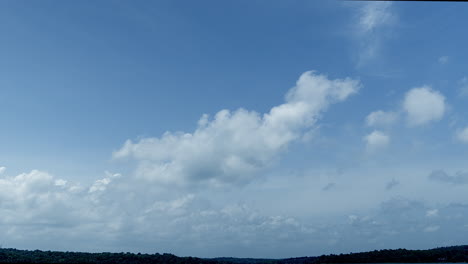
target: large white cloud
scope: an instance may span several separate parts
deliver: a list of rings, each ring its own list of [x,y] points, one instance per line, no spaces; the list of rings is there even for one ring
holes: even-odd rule
[[[413,126],[417,126],[426,124],[432,121],[438,121],[443,117],[446,110],[445,97],[439,92],[434,90],[427,86],[422,87],[414,88],[407,92],[404,99],[403,107],[407,114],[407,118],[409,125]]]
[[[333,80],[324,75],[310,71],[302,74],[296,84],[287,94],[283,104],[273,107],[269,112],[262,115],[254,111],[239,109],[235,111],[221,110],[211,118],[207,115],[202,116],[195,131],[191,133],[175,132],[167,132],[159,138],[144,138],[136,142],[127,140],[122,148],[114,153],[114,158],[134,158],[138,163],[137,175],[146,179],[163,183],[176,183],[183,184],[197,182],[205,182],[217,185],[228,183],[239,183],[251,181],[254,172],[265,167],[283,150],[292,142],[300,138],[306,130],[311,128],[330,104],[342,101],[358,91],[361,82],[349,78]]]

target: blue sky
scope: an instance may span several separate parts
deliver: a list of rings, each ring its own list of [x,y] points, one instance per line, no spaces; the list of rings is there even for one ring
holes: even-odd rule
[[[99,1],[43,1],[39,2],[9,1],[0,3],[0,147],[0,225],[2,246],[30,249],[97,251],[169,252],[185,256],[287,257],[390,248],[425,248],[466,243],[468,228],[467,184],[468,124],[467,117],[468,73],[464,63],[468,59],[466,29],[468,5],[461,3],[426,3],[311,1]]]

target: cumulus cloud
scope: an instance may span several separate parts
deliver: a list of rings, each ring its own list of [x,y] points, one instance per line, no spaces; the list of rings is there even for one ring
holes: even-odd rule
[[[468,127],[465,128],[461,130],[456,133],[456,136],[458,140],[464,143],[468,143]]]
[[[364,141],[366,142],[367,149],[371,151],[377,150],[385,147],[389,144],[390,140],[390,137],[383,132],[376,130],[369,134],[364,137]]]
[[[432,172],[431,172],[428,178],[433,181],[458,185],[461,184],[467,184],[468,182],[468,173],[466,172],[457,172],[453,175],[451,175],[446,172],[442,170],[436,170]]]
[[[74,194],[69,191],[70,187],[60,179],[56,179],[50,174],[36,170],[27,173],[23,173],[13,177],[8,177],[0,179],[0,224],[7,225],[24,225],[28,226],[35,225],[44,226],[76,223],[81,217],[74,215],[73,202],[72,202]]]
[[[405,199],[391,199],[370,210],[346,213],[333,219],[309,221],[299,217],[278,213],[267,214],[244,203],[212,203],[205,201],[200,194],[175,193],[171,191],[161,196],[151,192],[154,186],[112,173],[106,173],[103,178],[75,191],[71,188],[77,184],[67,182],[48,173],[35,170],[30,172],[0,179],[0,228],[3,243],[12,247],[19,245],[24,248],[64,250],[158,252],[170,252],[182,255],[195,255],[205,257],[226,256],[257,257],[289,257],[297,255],[328,253],[331,246],[337,251],[359,250],[394,247],[430,247],[438,244],[440,238],[429,235],[441,230],[456,243],[460,243],[466,239],[466,223],[468,215],[468,206],[463,204],[440,205],[437,209],[422,202]],[[99,199],[94,199],[96,194],[100,194]],[[91,193],[92,186],[96,187]]]
[[[407,120],[409,125],[413,126],[417,126],[426,124],[432,121],[436,121],[441,120],[446,110],[445,97],[441,93],[432,89],[428,86],[422,86],[424,87],[414,88],[407,92],[404,99],[403,106],[404,110],[407,114]]]
[[[201,203],[195,194],[175,195],[173,199],[159,197],[151,192],[152,187],[125,180],[120,174],[106,173],[105,177],[92,183],[88,188],[80,188],[80,191],[73,190],[73,184],[44,172],[34,170],[20,175],[0,179],[0,231],[2,235],[2,242],[10,246],[20,245],[24,247],[60,250],[82,250],[91,251],[102,250],[108,246],[114,251],[122,247],[121,243],[129,243],[133,246],[125,246],[126,250],[151,252],[167,250],[173,253],[181,253],[185,251],[176,251],[183,247],[186,251],[200,244],[214,257],[214,248],[221,247],[225,250],[242,244],[249,248],[260,241],[272,241],[264,245],[265,255],[269,248],[282,246],[278,241],[303,240],[314,231],[294,218],[282,215],[263,215],[244,204],[230,204],[219,206]],[[255,254],[254,250],[245,254]],[[211,243],[219,243],[216,247]]]
[[[372,127],[382,127],[389,126],[393,124],[397,121],[398,117],[398,114],[394,112],[387,112],[379,110],[380,111],[375,111],[369,114],[366,118],[366,125]]]
[[[6,167],[0,167],[0,175],[4,173],[6,169]]]
[[[302,74],[294,87],[287,92],[284,104],[273,107],[269,112],[262,115],[254,111],[239,109],[235,111],[221,110],[211,118],[207,115],[202,116],[195,131],[190,133],[180,132],[167,132],[159,138],[143,138],[136,142],[128,139],[121,149],[113,154],[114,158],[131,158],[138,162],[136,173],[141,178],[162,183],[188,184],[202,182],[218,185],[233,183],[245,183],[251,180],[255,172],[269,165],[274,158],[292,142],[301,138],[306,130],[310,130],[316,123],[320,116],[331,104],[343,101],[358,91],[361,82],[349,78],[343,79],[330,79],[326,76],[310,71]]]

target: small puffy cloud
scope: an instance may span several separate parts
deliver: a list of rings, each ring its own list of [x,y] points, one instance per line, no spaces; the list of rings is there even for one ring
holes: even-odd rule
[[[460,141],[464,143],[468,143],[468,127],[465,128],[461,130],[456,133],[456,138]]]
[[[389,143],[390,141],[390,137],[383,132],[376,130],[369,134],[364,137],[364,142],[365,140],[366,144],[368,150],[372,151],[386,147]]]
[[[138,162],[136,174],[141,178],[162,183],[188,184],[202,182],[217,185],[233,183],[245,183],[251,180],[255,172],[269,165],[274,158],[292,142],[302,138],[304,134],[312,129],[321,115],[331,104],[343,101],[353,94],[357,92],[361,85],[359,81],[348,78],[344,79],[330,79],[326,76],[310,71],[302,74],[294,87],[287,92],[284,104],[273,107],[269,112],[262,115],[256,112],[240,109],[232,112],[228,110],[220,110],[211,120],[208,115],[203,115],[198,122],[198,127],[192,133],[176,132],[167,132],[159,138],[144,138],[136,142],[127,140],[121,149],[113,153],[114,158],[132,158]]]
[[[382,127],[389,126],[393,124],[397,121],[398,117],[398,114],[394,112],[387,112],[379,110],[380,111],[375,111],[369,114],[366,118],[366,125],[372,127]]]
[[[6,169],[6,167],[0,167],[0,175],[4,173]]]
[[[422,86],[424,87],[414,88],[406,93],[403,104],[404,111],[407,113],[408,124],[412,126],[417,126],[426,124],[432,121],[436,121],[441,120],[446,110],[445,97],[441,93],[432,89],[428,86]]]
[[[434,217],[438,216],[439,212],[439,210],[437,209],[433,209],[431,210],[427,210],[426,213],[426,217]]]
[[[431,173],[428,177],[430,180],[438,182],[447,183],[458,185],[463,184],[467,184],[468,182],[468,173],[464,172],[458,172],[453,175],[449,175],[449,174],[442,170],[436,170],[432,172]]]
[[[447,56],[442,56],[438,58],[438,62],[443,65],[448,63],[449,61],[449,57]]]

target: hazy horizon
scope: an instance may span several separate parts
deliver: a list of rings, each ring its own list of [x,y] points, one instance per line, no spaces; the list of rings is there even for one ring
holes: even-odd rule
[[[0,244],[9,248],[53,250],[60,251],[170,253],[180,256],[282,258],[397,248],[420,249],[466,244],[468,232],[468,115],[468,48],[467,25],[468,3],[416,2],[292,1],[243,0],[234,2],[209,0],[193,1],[171,0],[149,1],[18,1],[0,1],[0,148]]]

